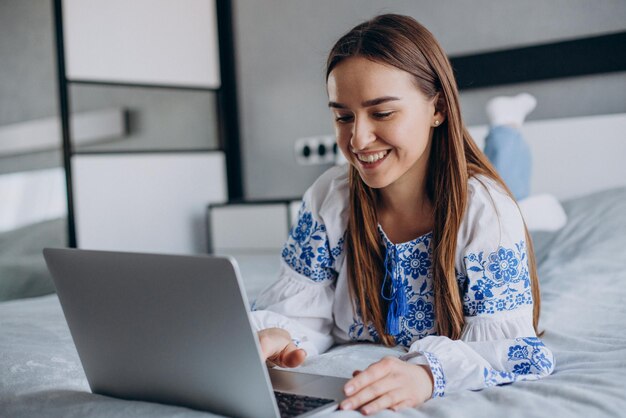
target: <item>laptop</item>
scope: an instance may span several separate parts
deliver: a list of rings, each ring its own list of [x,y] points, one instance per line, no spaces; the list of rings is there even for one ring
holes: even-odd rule
[[[249,307],[236,262],[231,257],[213,256],[185,256],[45,248],[44,257],[54,281],[62,308],[92,392],[113,397],[178,405],[232,417],[250,418],[314,416],[337,409],[338,402],[343,398],[343,387],[347,379],[294,372],[267,368],[262,358],[258,340],[249,320]]]

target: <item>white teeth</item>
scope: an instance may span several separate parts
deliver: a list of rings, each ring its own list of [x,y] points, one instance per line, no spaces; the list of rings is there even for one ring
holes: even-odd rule
[[[389,151],[388,150],[386,151],[382,151],[374,154],[370,154],[366,155],[357,154],[357,157],[360,161],[368,163],[373,163],[381,159],[387,155]]]

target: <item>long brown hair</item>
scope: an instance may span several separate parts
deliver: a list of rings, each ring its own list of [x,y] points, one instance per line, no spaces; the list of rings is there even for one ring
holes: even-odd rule
[[[480,174],[495,180],[513,197],[509,190],[488,160],[472,139],[462,121],[456,83],[451,66],[444,51],[431,33],[411,17],[392,14],[385,14],[358,25],[339,39],[328,54],[326,79],[340,62],[349,57],[359,56],[398,68],[412,74],[417,86],[425,96],[431,99],[437,97],[436,108],[445,115],[444,122],[434,130],[427,169],[426,192],[434,207],[434,224],[431,241],[432,255],[432,273],[437,334],[459,340],[464,324],[463,306],[455,272],[455,256],[458,231],[463,220],[467,204],[467,186],[469,177]],[[365,324],[371,322],[385,345],[395,345],[394,337],[385,333],[385,313],[388,305],[380,296],[383,275],[384,252],[377,228],[378,222],[376,207],[377,192],[365,184],[355,168],[351,165],[349,174],[350,192],[350,204],[346,243],[350,289]],[[534,306],[533,311],[533,325],[537,331],[540,308],[540,298],[535,259],[531,240],[526,228],[527,255]]]

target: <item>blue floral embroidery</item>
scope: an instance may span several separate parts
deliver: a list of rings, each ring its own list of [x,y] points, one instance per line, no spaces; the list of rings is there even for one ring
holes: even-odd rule
[[[526,338],[515,338],[515,343],[508,348],[507,357],[511,371],[496,370],[491,368],[484,368],[484,375],[485,383],[486,387],[510,383],[520,380],[535,380],[545,375],[549,375],[552,371],[554,366],[552,354],[537,337],[530,337]]]
[[[348,334],[351,339],[351,340],[356,341],[360,340],[363,334],[364,326],[363,322],[359,320],[355,320],[355,321],[349,328]]]
[[[387,238],[383,230],[379,227],[379,233],[387,251],[398,255],[392,259],[391,271],[398,275],[398,282],[405,294],[408,305],[408,312],[406,316],[400,319],[400,332],[395,337],[396,343],[408,347],[415,341],[429,335],[436,334],[433,304],[434,296],[432,286],[431,255],[432,253],[430,243],[432,239],[432,233],[428,233],[406,243],[394,244]]]
[[[493,293],[491,291],[492,286],[489,282],[478,279],[475,285],[470,288],[475,291],[475,300],[482,300],[486,298],[490,298],[493,297]]]
[[[366,327],[363,323],[358,317],[354,323],[350,326],[348,334],[352,341],[372,341],[378,344],[381,340],[374,326],[370,322]],[[367,334],[363,333],[367,330]]]
[[[298,223],[291,231],[291,236],[297,243],[302,244],[306,242],[311,234],[310,233],[311,229],[313,225],[312,214],[309,212],[303,212],[304,204],[301,209],[301,215],[299,218]]]
[[[327,245],[321,246],[317,248],[317,255],[316,259],[320,265],[320,266],[329,268],[332,267],[332,261],[341,254],[344,242],[344,237],[341,237],[337,245],[331,249],[330,248],[327,241]]]
[[[386,238],[384,232],[379,226],[379,232],[384,243],[388,247],[388,251],[392,251],[398,255],[397,260],[393,257],[391,269],[399,275],[398,279],[401,289],[405,293],[408,304],[408,314],[400,320],[400,332],[396,337],[396,343],[408,347],[416,340],[435,333],[435,322],[433,304],[433,297],[431,266],[431,258],[430,242],[433,234],[428,233],[409,242],[395,245]],[[379,342],[380,338],[375,328],[371,323],[367,325],[363,323],[361,314],[358,309],[353,323],[348,330],[349,337],[354,341],[370,341]]]
[[[515,365],[513,368],[513,373],[517,375],[523,375],[530,374],[531,364],[527,362],[526,362]]]
[[[526,359],[528,356],[528,351],[526,346],[516,345],[511,347],[510,346],[508,353],[508,359],[511,360],[519,360]]]
[[[529,367],[541,374],[550,374],[553,368],[553,360],[552,353],[548,350],[540,339],[536,337],[530,337],[526,338],[517,338],[515,342],[521,342],[526,345],[520,350],[520,345],[512,346],[509,350],[508,356],[510,361],[521,360],[528,361]]]
[[[475,315],[479,313],[492,313],[514,309],[520,306],[532,304],[524,242],[522,241],[511,250],[501,247],[490,253],[481,252],[467,254],[464,258],[469,276],[457,272],[457,279],[464,303],[464,311],[466,315]],[[405,293],[408,304],[408,314],[400,320],[400,333],[395,336],[396,343],[408,347],[415,341],[430,335],[436,335],[436,320],[433,307],[434,295],[432,285],[431,232],[407,243],[392,244],[379,226],[380,236],[388,251],[392,250],[397,256],[391,263],[397,263],[397,268],[393,269],[399,276],[397,281]],[[380,341],[375,329],[371,324],[364,324],[358,313],[348,331],[349,337],[355,341]],[[516,370],[522,370],[523,366],[519,366]]]
[[[366,326],[363,322],[360,308],[357,304],[356,309],[356,317],[353,323],[350,327],[348,333],[352,341],[372,341],[376,343],[381,342],[380,337],[374,326],[370,323]],[[368,335],[364,334],[367,330]]]
[[[457,278],[460,288],[464,295],[464,315],[473,316],[480,314],[492,314],[496,312],[512,310],[524,305],[529,305],[533,303],[530,287],[530,282],[527,264],[525,241],[519,241],[513,249],[500,247],[495,251],[486,256],[484,252],[466,254],[464,259],[467,275],[459,274]]]
[[[401,265],[404,271],[405,275],[411,277],[426,276],[431,266],[431,262],[430,257],[427,251],[421,251],[417,248],[411,257],[406,258],[401,261]]]
[[[442,366],[437,357],[433,353],[427,352],[422,353],[428,361],[433,377],[434,385],[432,398],[439,397],[443,397],[445,393],[445,389],[446,383],[445,377]]]
[[[408,327],[420,331],[424,331],[430,329],[434,326],[434,319],[433,304],[426,302],[422,299],[418,299],[415,303],[410,305],[409,310],[409,315],[406,319]]]
[[[424,299],[418,298],[415,303],[409,303],[409,312],[406,318],[403,319],[402,325],[405,330],[410,330],[410,332],[402,332],[400,335],[396,336],[396,342],[405,346],[408,347],[416,340],[423,338],[434,333],[435,318],[434,313],[433,304],[429,302],[425,302]]]
[[[483,372],[484,376],[485,386],[488,387],[516,382],[518,375],[509,372],[496,370],[492,368],[485,367]]]
[[[508,282],[517,277],[519,272],[518,269],[520,262],[512,250],[500,247],[497,251],[489,255],[489,259],[490,263],[488,267],[489,271],[492,272],[497,280]]]
[[[300,210],[300,212],[297,225],[292,228],[288,239],[282,251],[282,257],[285,262],[298,273],[308,277],[314,281],[319,282],[326,280],[334,280],[338,274],[333,269],[335,258],[340,255],[343,249],[344,237],[340,239],[335,247],[331,248],[326,232],[326,226],[318,222],[314,219],[311,212],[307,210],[304,202]]]

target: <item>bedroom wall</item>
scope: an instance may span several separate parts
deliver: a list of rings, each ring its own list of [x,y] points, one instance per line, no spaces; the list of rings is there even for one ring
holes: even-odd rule
[[[326,103],[323,75],[325,55],[334,40],[357,22],[383,12],[398,12],[414,15],[432,30],[450,55],[468,53],[606,33],[626,29],[626,2],[619,0],[601,0],[592,4],[586,0],[556,0],[549,2],[534,0],[527,2],[478,0],[470,4],[456,1],[372,0],[265,0],[261,1],[233,0],[235,22],[245,195],[250,198],[297,196],[328,166],[300,166],[295,163],[293,144],[297,138],[333,133]],[[0,125],[56,115],[56,83],[53,50],[51,1],[45,0],[1,0],[0,5]],[[139,126],[150,120],[178,120],[184,115],[187,119],[176,127],[176,137],[186,139],[185,146],[195,147],[201,137],[213,142],[212,122],[203,120],[214,113],[211,95],[191,92],[144,92],[140,89],[122,88],[104,91],[99,87],[73,86],[71,98],[77,110],[89,110],[131,102],[130,135],[125,142],[102,145],[100,149],[126,147],[149,142],[156,148],[167,147],[173,135],[153,136],[147,140]],[[461,100],[466,121],[473,126],[484,123],[484,103],[493,95],[529,91],[538,97],[539,105],[529,120],[625,112],[626,73],[614,73],[483,89],[461,93]],[[0,172],[60,166],[59,153],[40,153],[0,160]],[[159,128],[152,125],[148,132]],[[136,109],[142,109],[141,119]],[[174,118],[170,109],[176,109]]]
[[[245,189],[247,198],[284,197],[300,195],[327,166],[300,166],[295,163],[293,144],[297,138],[333,134],[331,120],[326,105],[323,71],[326,53],[336,39],[354,25],[379,13],[396,12],[414,16],[432,31],[449,54],[456,55],[570,39],[626,30],[626,2],[619,0],[602,0],[595,2],[584,0],[531,0],[526,2],[479,0],[473,2],[410,0],[383,1],[379,0],[265,0],[261,2],[234,0],[240,111]],[[471,125],[485,124],[484,105],[491,96],[526,91],[536,95],[539,104],[528,120],[535,120],[626,112],[626,72],[520,84],[468,91],[461,94],[461,102],[466,122]]]

